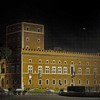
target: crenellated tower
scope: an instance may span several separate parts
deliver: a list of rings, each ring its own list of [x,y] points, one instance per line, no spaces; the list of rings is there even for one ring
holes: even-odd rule
[[[21,81],[22,67],[21,69],[22,65],[22,58],[21,49],[24,48],[28,49],[41,50],[39,49],[44,50],[44,25],[31,23],[25,22],[20,22],[22,23],[18,23],[7,26],[6,31],[6,47],[10,49],[12,51],[12,55],[8,58],[8,66],[7,64],[8,68],[7,73],[9,74],[10,72],[10,75],[7,76],[9,76],[8,78],[12,79],[9,83],[9,84],[13,84],[12,83],[14,84],[9,87],[13,87],[11,86],[16,87],[14,86],[19,87],[20,87]],[[16,80],[13,79],[15,79],[16,77]]]

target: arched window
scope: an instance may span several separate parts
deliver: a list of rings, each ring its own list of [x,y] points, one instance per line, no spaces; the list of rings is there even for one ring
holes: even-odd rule
[[[52,81],[53,86],[54,85],[56,84],[56,80],[54,78]]]
[[[87,86],[89,84],[89,80],[87,78],[86,82]]]
[[[46,79],[46,85],[49,85],[49,79]]]
[[[79,78],[78,82],[79,86],[81,84],[81,80]]]
[[[29,85],[32,85],[32,79],[29,79],[28,81]]]
[[[42,85],[42,79],[39,79],[38,82],[39,85]]]

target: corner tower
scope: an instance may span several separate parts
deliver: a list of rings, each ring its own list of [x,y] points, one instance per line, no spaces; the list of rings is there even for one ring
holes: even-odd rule
[[[21,77],[22,73],[22,51],[21,53],[22,48],[26,49],[43,50],[44,48],[44,25],[31,23],[25,22],[20,22],[22,23],[18,23],[10,25],[6,27],[6,47],[9,48],[12,52],[11,56],[8,58],[6,59],[8,59],[7,66],[8,66],[7,73],[7,80],[11,80],[8,83],[8,88],[18,88],[22,87]]]
[[[44,26],[39,24],[30,23],[24,22],[22,22],[22,48],[31,49],[44,49]]]

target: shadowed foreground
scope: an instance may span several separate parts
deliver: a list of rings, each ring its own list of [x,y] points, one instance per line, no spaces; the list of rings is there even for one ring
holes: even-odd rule
[[[0,96],[0,100],[100,100],[100,98],[90,97],[71,97],[63,96],[59,96],[58,94],[52,95],[54,94],[43,94],[45,95],[41,94],[35,94],[37,95],[33,94],[35,95],[10,95],[6,96],[8,95],[2,96]]]

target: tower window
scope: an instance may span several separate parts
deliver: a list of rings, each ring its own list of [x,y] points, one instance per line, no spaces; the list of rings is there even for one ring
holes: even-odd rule
[[[29,45],[26,45],[26,49],[29,49]]]
[[[29,37],[26,37],[26,41],[29,41]]]
[[[40,39],[37,39],[37,42],[40,43]]]
[[[37,50],[40,50],[40,47],[37,47]]]
[[[37,28],[37,32],[40,32],[40,28]]]
[[[26,30],[29,31],[29,26],[28,27],[27,25]]]
[[[32,59],[29,59],[30,64],[32,61]]]

